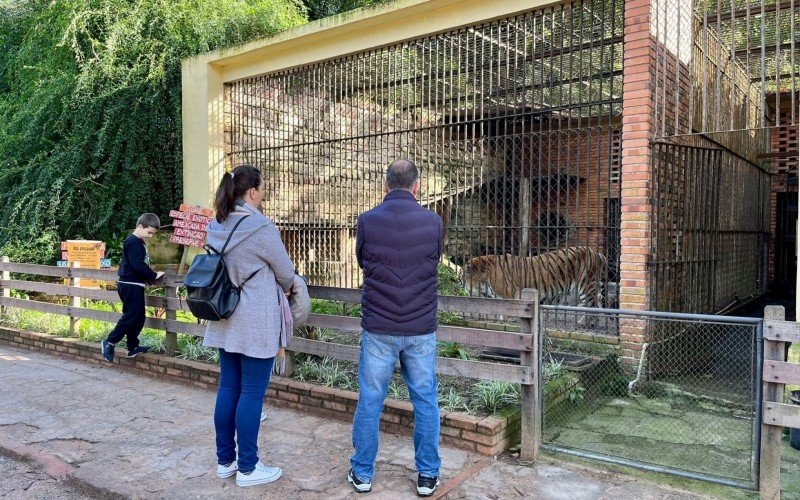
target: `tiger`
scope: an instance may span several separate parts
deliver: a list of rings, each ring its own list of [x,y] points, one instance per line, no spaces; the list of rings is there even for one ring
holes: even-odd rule
[[[599,307],[601,302],[603,275],[608,260],[593,248],[583,246],[565,248],[529,257],[522,257],[508,254],[502,255],[486,255],[472,258],[463,269],[465,285],[485,296],[496,298],[519,299],[523,288],[533,288],[539,291],[541,304],[556,304],[579,305],[587,307]],[[577,302],[572,304],[570,298]]]

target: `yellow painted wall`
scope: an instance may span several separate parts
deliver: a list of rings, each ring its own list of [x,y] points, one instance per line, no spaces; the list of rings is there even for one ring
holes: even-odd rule
[[[323,19],[282,32],[272,37],[204,54],[184,60],[182,66],[183,166],[184,202],[210,207],[217,184],[225,169],[224,122],[224,83],[249,77],[276,72],[425,36],[529,11],[542,6],[561,2],[550,0],[495,0],[491,1],[449,0],[399,0],[388,4],[382,4]]]

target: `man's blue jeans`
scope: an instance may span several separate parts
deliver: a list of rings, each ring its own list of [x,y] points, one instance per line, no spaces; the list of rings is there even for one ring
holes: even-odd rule
[[[399,359],[404,379],[407,385],[414,410],[414,436],[415,462],[418,473],[428,477],[438,477],[441,463],[439,452],[439,440],[440,420],[435,369],[436,343],[435,333],[411,336],[373,334],[363,330],[358,372],[359,388],[359,398],[353,424],[353,444],[355,452],[351,459],[351,467],[360,480],[371,480],[374,474],[374,465],[378,449],[380,417],[383,405],[397,360]]]
[[[258,436],[263,400],[269,381],[275,358],[260,359],[219,349],[220,365],[220,379],[214,416],[218,464],[226,465],[237,459],[236,446],[238,442],[238,469],[244,472],[254,471],[258,458]]]

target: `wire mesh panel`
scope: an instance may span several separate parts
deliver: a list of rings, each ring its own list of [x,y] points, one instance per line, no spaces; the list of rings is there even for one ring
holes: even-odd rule
[[[656,313],[627,313],[619,311],[542,306],[543,439],[548,448],[640,466],[651,466],[676,473],[752,487],[755,481],[756,451],[757,348],[758,320]],[[573,322],[616,323],[620,329],[631,328],[647,332],[646,344],[636,367],[621,363],[618,344],[613,337],[589,334],[567,327],[571,316]]]
[[[654,258],[651,262],[653,296],[652,307],[657,310],[701,313],[719,311],[736,302],[763,290],[766,284],[767,233],[769,229],[769,176],[766,171],[700,137],[694,137],[686,141],[693,145],[672,144],[663,142],[655,144],[654,167]]]
[[[384,171],[392,160],[410,157],[421,169],[420,203],[440,214],[445,224],[445,260],[463,276],[469,294],[514,297],[537,280],[552,284],[547,301],[609,305],[615,301],[619,242],[619,181],[622,74],[622,0],[590,0],[552,7],[273,74],[232,82],[226,88],[228,164],[252,163],[263,171],[271,189],[263,208],[282,230],[290,255],[312,284],[357,287],[361,282],[353,248],[357,215],[381,202]]]
[[[680,0],[653,0],[652,5],[653,14],[652,31],[656,43],[658,60],[656,86],[658,136],[743,130],[785,125],[797,125],[800,118],[798,94],[800,79],[800,44],[797,33],[797,23],[800,18],[800,3],[796,0],[699,0],[692,2]],[[785,107],[789,113],[779,113]]]
[[[715,312],[765,289],[769,270],[769,161],[798,156],[775,138],[796,131],[800,118],[800,41],[795,28],[800,14],[799,0],[654,0],[651,4],[651,37],[655,53],[656,73],[652,87],[654,98],[654,134],[660,143],[654,152],[654,199],[655,254],[653,263],[653,309],[695,312]],[[664,205],[676,196],[688,196],[677,208]],[[710,175],[720,183],[708,187],[696,184],[708,181]],[[712,174],[713,166],[702,163],[709,159],[719,166],[717,174]],[[700,217],[703,211],[711,215],[711,219]],[[705,244],[692,247],[692,239]]]

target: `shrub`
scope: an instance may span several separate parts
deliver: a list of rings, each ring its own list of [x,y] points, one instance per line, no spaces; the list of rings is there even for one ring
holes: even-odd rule
[[[495,413],[499,410],[505,407],[519,405],[521,400],[521,390],[519,384],[514,384],[502,381],[481,381],[474,385],[473,406],[484,410],[490,413]]]
[[[181,201],[182,184],[181,119],[181,60],[188,56],[272,34],[279,30],[305,22],[305,8],[294,0],[197,0],[193,1],[149,0],[81,0],[13,1],[0,2],[0,189],[5,194],[0,201],[0,252],[24,262],[53,263],[60,239],[83,238],[117,241],[120,234],[131,230],[139,213],[149,211],[164,216]]]

